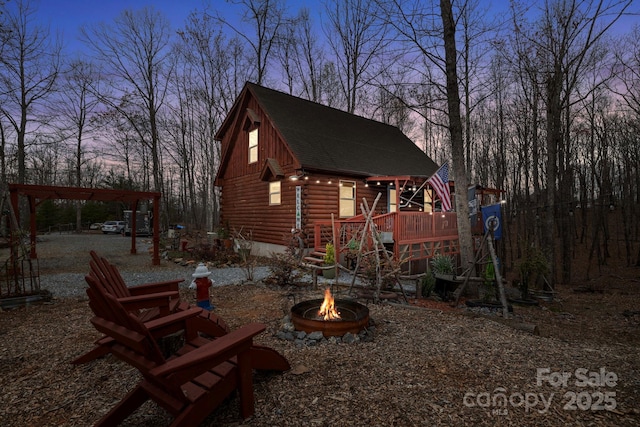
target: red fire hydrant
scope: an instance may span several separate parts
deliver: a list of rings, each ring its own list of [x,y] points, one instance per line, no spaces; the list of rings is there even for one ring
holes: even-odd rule
[[[210,303],[209,290],[213,283],[209,277],[211,273],[203,263],[200,263],[192,275],[194,279],[190,285],[190,289],[196,289],[197,306],[210,311],[216,308]]]

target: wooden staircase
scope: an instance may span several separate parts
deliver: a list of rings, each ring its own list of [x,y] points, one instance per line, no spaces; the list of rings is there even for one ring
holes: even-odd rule
[[[307,256],[303,257],[304,262],[308,263],[313,265],[322,266],[324,262],[324,257],[326,254],[326,252],[318,251],[312,251],[314,252],[310,252]]]

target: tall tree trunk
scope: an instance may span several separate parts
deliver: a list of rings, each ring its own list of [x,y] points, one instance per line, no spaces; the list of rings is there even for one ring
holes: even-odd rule
[[[461,266],[464,271],[474,259],[472,238],[467,195],[468,182],[465,165],[464,150],[464,145],[460,107],[460,100],[457,71],[457,52],[455,38],[455,24],[450,0],[440,0],[441,17],[443,24],[443,34],[445,53],[447,100],[449,116],[449,128],[451,136],[451,144],[453,167],[457,197],[455,198],[460,248]]]

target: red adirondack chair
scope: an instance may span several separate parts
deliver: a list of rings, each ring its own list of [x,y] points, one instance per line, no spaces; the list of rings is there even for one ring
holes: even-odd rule
[[[89,285],[90,304],[96,315],[91,321],[94,326],[113,340],[109,347],[112,354],[139,370],[143,378],[135,388],[130,392],[107,414],[94,425],[99,426],[111,426],[118,425],[147,400],[151,399],[175,417],[171,426],[197,426],[236,389],[239,393],[241,417],[246,418],[254,414],[254,400],[252,378],[252,359],[257,353],[252,352],[252,338],[264,331],[266,326],[259,324],[250,324],[217,338],[213,338],[221,329],[206,316],[200,315],[202,309],[195,307],[144,323],[135,315],[129,312],[117,298],[105,292],[97,283],[95,277],[88,275],[86,279]],[[172,357],[164,358],[154,335],[163,335],[179,330],[183,330],[185,343]]]
[[[109,294],[113,296],[122,304],[125,309],[138,317],[153,333],[156,340],[177,332],[169,327],[173,318],[163,320],[170,314],[185,311],[192,315],[197,315],[207,320],[208,334],[212,337],[221,337],[229,333],[230,329],[225,321],[213,312],[206,311],[199,308],[190,308],[186,302],[180,302],[177,287],[181,280],[131,287],[127,287],[118,270],[104,258],[99,257],[95,251],[91,251],[91,270],[86,279],[89,286],[87,293],[89,297],[89,304],[96,315],[103,304],[99,302],[102,294]],[[290,366],[286,358],[272,348],[254,344],[251,348],[252,369],[283,372],[289,370]],[[93,349],[72,361],[73,365],[87,362],[108,354],[113,343],[113,338],[107,335],[97,340]],[[149,293],[135,292],[141,287],[149,291]],[[127,291],[140,295],[126,296]],[[155,289],[159,292],[150,292]]]
[[[118,299],[121,304],[129,311],[135,314],[143,322],[155,319],[188,308],[188,304],[180,301],[178,285],[185,279],[177,279],[168,281],[151,283],[136,286],[128,287],[122,277],[117,267],[112,264],[92,250],[90,254],[92,259],[90,263],[90,273],[104,290]],[[102,337],[96,341],[93,349],[73,360],[72,364],[80,364],[89,362],[108,353],[111,337]]]

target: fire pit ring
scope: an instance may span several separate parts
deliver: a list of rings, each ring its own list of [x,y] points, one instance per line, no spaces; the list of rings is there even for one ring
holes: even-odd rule
[[[349,300],[335,300],[335,304],[340,314],[341,319],[331,320],[324,320],[318,316],[318,312],[323,302],[323,299],[315,299],[300,302],[291,308],[291,320],[296,329],[309,333],[318,331],[322,332],[324,337],[338,336],[342,336],[348,332],[356,334],[369,325],[369,308],[357,302]]]

